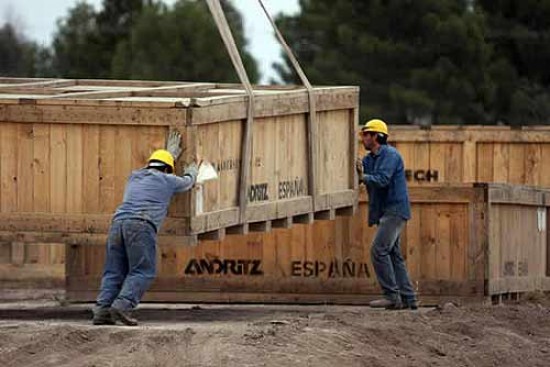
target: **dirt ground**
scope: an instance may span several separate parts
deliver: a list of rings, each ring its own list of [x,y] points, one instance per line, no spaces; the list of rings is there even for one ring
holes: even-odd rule
[[[546,299],[507,305],[457,307],[449,303],[441,308],[422,309],[418,311],[380,311],[362,307],[327,306],[159,305],[143,305],[138,314],[141,325],[135,328],[119,326],[94,326],[90,324],[90,305],[61,306],[44,303],[0,303],[0,366],[168,366],[329,366],[333,367],[358,366],[550,366],[550,304]]]

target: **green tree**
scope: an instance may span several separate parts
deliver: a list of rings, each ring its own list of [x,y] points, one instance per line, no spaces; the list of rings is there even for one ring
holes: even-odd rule
[[[167,79],[197,81],[237,81],[237,77],[205,2],[199,1],[179,0],[172,9],[158,2],[146,6],[136,23],[128,40],[119,44],[113,62],[113,76],[119,78],[146,79]],[[241,16],[228,1],[222,3],[251,80],[255,82],[258,78],[257,65],[251,54],[247,51]]]
[[[97,14],[92,6],[84,2],[79,2],[75,7],[71,8],[68,15],[65,19],[58,21],[58,28],[54,36],[53,45],[53,67],[58,76],[73,78],[79,78],[98,77],[105,76],[106,72],[100,61],[101,59],[101,46],[97,24]]]
[[[111,69],[114,52],[115,53],[119,44],[128,40],[133,28],[141,13],[144,7],[145,0],[104,0],[102,9],[97,15],[97,27],[98,35],[97,39],[100,46],[100,53],[97,60],[101,65],[102,70],[105,77],[109,77],[113,74]]]
[[[0,76],[25,77],[41,76],[48,72],[42,65],[47,64],[47,51],[39,47],[34,43],[25,39],[22,35],[18,33],[13,25],[6,23],[0,30]]]
[[[144,5],[144,0],[104,0],[101,8],[97,13],[93,7],[85,2],[80,2],[70,9],[67,17],[58,22],[58,29],[54,37],[53,47],[54,53],[54,65],[58,74],[70,77],[90,77],[107,78],[111,76],[111,67],[113,55],[118,44],[127,40],[131,32],[132,26],[142,10]]]
[[[71,9],[66,19],[60,22],[53,42],[54,66],[57,75],[78,78],[111,78],[220,81],[236,81],[236,77],[220,37],[205,2],[192,0],[180,0],[170,7],[158,0],[104,0],[102,9],[97,12],[88,4],[81,2]],[[243,54],[243,59],[253,81],[258,80],[258,73],[255,61],[247,51],[241,16],[228,0],[223,3],[237,43]]]
[[[300,0],[302,13],[292,16],[279,16],[277,21],[314,84],[351,84],[361,86],[361,114],[363,119],[374,116],[382,117],[394,123],[482,123],[489,119],[486,107],[494,93],[492,84],[487,75],[490,57],[490,49],[484,41],[484,17],[473,9],[468,0],[373,0],[363,1],[341,0]],[[275,65],[283,82],[295,82],[296,78],[289,70],[289,64],[286,59],[282,64]]]
[[[495,120],[511,124],[535,124],[548,123],[550,119],[550,57],[550,0],[526,0],[522,1],[508,0],[478,0],[477,4],[486,15],[488,28],[487,41],[494,49],[490,74],[494,81],[496,97],[493,102],[492,109]]]

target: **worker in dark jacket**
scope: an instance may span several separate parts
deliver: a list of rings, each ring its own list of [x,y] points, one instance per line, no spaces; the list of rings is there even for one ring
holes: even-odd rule
[[[388,134],[388,127],[383,121],[375,119],[367,122],[361,131],[363,145],[370,152],[357,164],[361,180],[366,186],[369,198],[369,226],[378,226],[371,248],[371,258],[378,281],[383,291],[384,298],[370,303],[372,307],[392,309],[417,308],[417,302],[415,293],[410,281],[405,262],[401,253],[400,235],[410,217],[410,206],[403,160],[398,151],[387,144]]]
[[[127,182],[123,201],[114,214],[108,237],[106,259],[100,291],[94,309],[93,323],[97,325],[112,324],[120,320],[124,325],[137,326],[137,320],[131,316],[131,311],[136,308],[142,297],[156,275],[156,237],[166,216],[171,199],[174,194],[186,191],[192,188],[196,181],[198,170],[197,161],[189,166],[182,177],[173,174],[175,169],[174,162],[181,153],[181,135],[175,131],[169,136],[167,150],[157,150],[151,156],[146,167],[132,172]]]

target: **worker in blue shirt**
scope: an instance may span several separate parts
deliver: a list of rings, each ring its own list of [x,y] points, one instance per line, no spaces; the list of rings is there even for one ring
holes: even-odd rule
[[[371,248],[371,257],[376,276],[384,294],[384,298],[370,303],[371,307],[391,309],[417,309],[417,299],[408,274],[405,262],[401,253],[400,235],[411,215],[404,165],[401,155],[395,148],[387,145],[388,133],[387,125],[381,120],[376,119],[368,121],[361,130],[362,143],[369,152],[357,166],[362,183],[366,186],[369,198],[369,226],[378,226]]]
[[[174,194],[189,190],[194,186],[198,172],[198,161],[187,167],[182,178],[173,174],[175,169],[174,161],[181,155],[181,134],[174,132],[168,137],[167,150],[162,149],[154,152],[149,159],[146,167],[132,172],[127,182],[122,204],[118,207],[113,217],[107,241],[106,261],[99,294],[94,309],[93,325],[115,324],[117,320],[128,326],[134,326],[138,323],[131,313],[137,306],[156,275],[156,237],[166,216],[171,199]]]

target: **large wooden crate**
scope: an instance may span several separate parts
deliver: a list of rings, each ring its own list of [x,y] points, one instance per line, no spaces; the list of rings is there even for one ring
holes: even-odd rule
[[[370,259],[370,248],[375,229],[366,225],[366,203],[363,196],[358,216],[339,218],[335,221],[296,226],[263,234],[229,237],[223,241],[206,242],[197,247],[184,247],[168,244],[158,247],[158,277],[145,299],[151,301],[230,302],[364,303],[380,294]],[[446,299],[479,300],[498,294],[550,289],[547,230],[546,222],[550,199],[547,191],[528,188],[498,185],[442,185],[435,187],[414,187],[410,189],[413,217],[407,226],[402,239],[403,250],[414,285],[424,303],[435,303]],[[104,249],[96,246],[74,245],[68,247],[67,262],[68,298],[85,302],[93,300],[99,287]]]
[[[440,183],[456,183],[489,182],[546,187],[550,187],[550,160],[544,158],[550,156],[550,128],[546,126],[531,126],[519,128],[512,128],[505,126],[435,126],[428,129],[406,126],[390,126],[390,142],[395,145],[403,156],[410,186],[436,185]]]
[[[104,242],[112,214],[121,201],[127,177],[133,169],[143,167],[153,149],[163,148],[168,131],[176,129],[182,133],[186,149],[178,163],[177,172],[181,173],[185,164],[196,154],[212,162],[220,171],[220,179],[175,198],[160,234],[160,242],[173,245],[196,243],[197,237],[212,238],[223,236],[226,230],[231,233],[267,231],[273,226],[291,226],[293,222],[311,222],[314,218],[331,219],[338,214],[351,214],[358,203],[353,159],[356,154],[355,134],[357,123],[358,89],[354,87],[318,87],[314,91],[316,105],[315,130],[308,126],[309,104],[307,90],[296,87],[261,87],[256,90],[249,160],[243,158],[248,100],[243,89],[236,85],[200,83],[84,80],[22,79],[0,78],[0,252],[8,273],[28,263],[55,267],[50,273],[55,280],[64,260],[57,255],[50,261],[50,254],[58,243],[98,244]],[[241,191],[242,167],[251,167],[247,186]],[[240,195],[245,196],[245,206],[241,206]],[[23,251],[18,243],[26,244]]]

